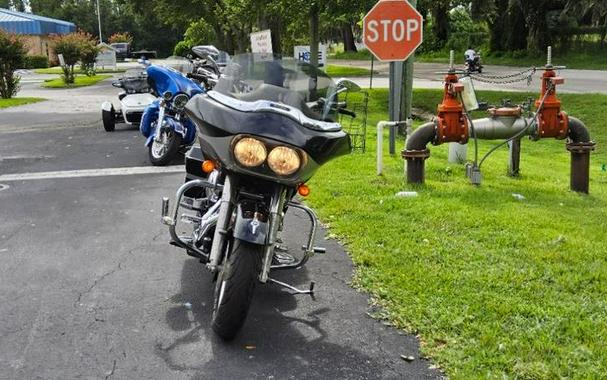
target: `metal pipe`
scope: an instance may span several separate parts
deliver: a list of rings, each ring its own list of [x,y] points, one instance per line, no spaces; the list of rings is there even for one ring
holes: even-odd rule
[[[425,180],[425,160],[430,156],[430,152],[426,147],[428,143],[436,141],[436,124],[433,122],[428,122],[416,129],[407,140],[406,149],[402,152],[402,156],[406,161],[407,183],[423,184]]]
[[[590,157],[590,153],[595,149],[596,143],[591,140],[590,134],[583,122],[573,117],[569,117],[568,131],[568,135],[570,142],[567,143],[567,150],[571,152],[570,179],[570,188],[572,191],[589,194],[589,179]]]
[[[528,129],[523,135],[530,135],[534,131],[528,127],[532,124],[533,118],[526,118],[510,116],[500,116],[498,117],[486,118],[474,120],[474,126],[477,138],[485,140],[508,139]]]
[[[577,143],[584,142],[590,142],[591,140],[590,134],[583,122],[576,118],[569,116],[568,132],[568,136],[572,141]]]
[[[517,138],[509,142],[509,163],[508,176],[515,177],[519,176],[520,170],[520,163],[521,143],[521,139]]]

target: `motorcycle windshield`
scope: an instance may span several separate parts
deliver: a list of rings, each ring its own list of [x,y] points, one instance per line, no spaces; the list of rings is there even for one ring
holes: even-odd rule
[[[331,122],[335,120],[334,107],[331,107],[331,102],[336,100],[337,95],[335,83],[326,73],[309,64],[290,58],[277,58],[270,55],[254,54],[243,54],[232,56],[213,90],[218,93],[247,102],[266,101],[283,104],[300,110],[307,118],[323,122]]]
[[[154,65],[152,65],[147,68],[147,76],[152,79],[155,86],[156,91],[160,96],[168,91],[174,94],[183,93],[191,97],[196,94],[203,92],[200,86],[188,78],[179,71],[171,67]]]

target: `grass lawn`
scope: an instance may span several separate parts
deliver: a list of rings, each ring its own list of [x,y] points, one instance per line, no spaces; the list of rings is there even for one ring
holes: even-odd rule
[[[387,90],[375,90],[371,92],[367,151],[340,158],[325,165],[309,183],[312,191],[308,201],[330,227],[331,235],[343,242],[356,265],[354,285],[370,292],[375,303],[383,307],[377,316],[420,336],[423,352],[455,379],[548,379],[567,378],[591,379],[604,378],[607,370],[607,170],[601,165],[607,163],[607,130],[604,125],[607,115],[607,95],[560,95],[564,110],[586,122],[598,146],[591,159],[591,187],[589,197],[569,192],[569,156],[563,141],[545,140],[534,142],[523,140],[520,179],[507,177],[507,148],[502,148],[483,164],[483,184],[479,187],[470,186],[463,166],[447,164],[448,145],[430,147],[432,155],[426,162],[426,184],[421,187],[405,184],[401,155],[384,156],[384,176],[375,175],[374,124],[388,115]],[[443,95],[439,90],[415,90],[413,106],[433,111]],[[495,103],[505,97],[521,103],[529,93],[478,92],[479,98]],[[420,196],[413,198],[395,198],[396,192],[417,191]],[[481,155],[497,143],[484,141],[480,145]],[[525,200],[517,200],[512,193],[524,194]]]
[[[46,99],[41,98],[26,97],[22,98],[18,98],[4,99],[0,98],[0,109],[5,108],[17,106],[34,103],[46,100]]]
[[[90,77],[84,75],[80,75],[75,77],[75,83],[70,85],[66,85],[61,78],[54,79],[45,81],[42,85],[42,87],[49,88],[71,88],[88,86],[93,85],[101,81],[111,77],[111,75],[97,75]]]
[[[363,68],[354,67],[346,66],[332,65],[328,65],[326,69],[326,73],[332,77],[338,78],[341,77],[349,77],[366,76],[370,76],[371,70]]]
[[[53,68],[49,68],[35,69],[34,72],[38,74],[59,74],[59,75],[63,73],[61,67],[51,67]],[[106,69],[102,70],[100,69],[96,71],[97,74],[110,73],[122,73],[126,71],[126,69],[119,69],[115,70],[111,69]],[[84,74],[84,73],[81,69],[77,68],[76,67],[75,72],[78,74]]]

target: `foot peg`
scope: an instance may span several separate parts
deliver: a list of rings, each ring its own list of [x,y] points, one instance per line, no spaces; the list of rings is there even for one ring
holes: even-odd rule
[[[286,283],[270,278],[268,278],[268,282],[273,283],[288,289],[294,292],[293,294],[306,294],[313,295],[314,293],[315,282],[311,282],[308,290],[302,290]]]

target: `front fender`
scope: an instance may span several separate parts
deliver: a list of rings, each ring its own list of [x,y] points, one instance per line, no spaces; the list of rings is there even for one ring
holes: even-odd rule
[[[158,119],[159,107],[160,100],[157,99],[145,108],[140,125],[140,131],[144,137],[148,137],[153,136],[154,129],[152,127],[152,122]]]
[[[236,210],[236,217],[233,229],[233,236],[237,239],[260,245],[265,245],[268,232],[268,223],[252,218],[246,218],[244,215],[240,203]]]

